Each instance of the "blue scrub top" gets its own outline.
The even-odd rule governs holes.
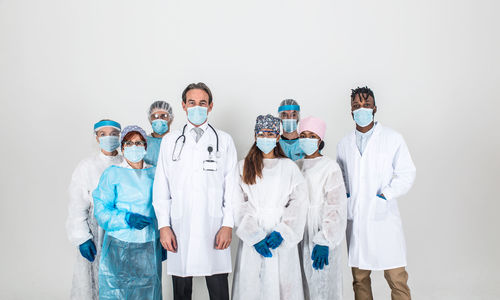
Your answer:
[[[286,156],[293,160],[294,161],[301,159],[305,156],[305,154],[302,150],[299,145],[299,139],[287,140],[282,137],[281,137],[279,141],[282,148]]]
[[[148,164],[155,166],[157,165],[157,162],[159,154],[162,138],[158,138],[151,136],[147,136],[147,152],[144,158],[144,161]]]
[[[153,241],[158,238],[158,234],[156,218],[152,202],[152,191],[155,172],[155,167],[143,169],[134,169],[117,166],[109,166],[103,173],[97,188],[93,191],[94,207],[94,214],[100,226],[106,231],[106,235],[110,235],[119,240],[127,242],[142,243]],[[126,220],[127,213],[136,213],[154,219],[154,223],[140,230],[130,227]]]

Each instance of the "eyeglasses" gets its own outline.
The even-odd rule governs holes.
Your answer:
[[[161,119],[166,120],[168,121],[169,117],[169,114],[167,113],[155,113],[150,116],[151,120]]]
[[[135,142],[131,141],[128,141],[124,142],[124,144],[126,147],[134,146],[132,145],[141,146],[145,146],[146,144],[146,142],[142,141],[137,141]]]

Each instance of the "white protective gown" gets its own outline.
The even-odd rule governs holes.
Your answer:
[[[79,299],[86,300],[93,299],[98,300],[98,272],[101,249],[104,233],[101,227],[99,227],[94,216],[92,193],[97,186],[102,173],[105,169],[111,165],[116,165],[121,163],[123,159],[121,155],[111,156],[107,156],[101,152],[85,159],[80,162],[73,173],[69,189],[69,196],[68,215],[66,226],[68,238],[75,247],[76,255],[71,293],[71,299]],[[79,245],[88,240],[92,239],[97,249],[97,253],[94,262],[90,263],[87,259],[82,256],[79,250]]]
[[[304,290],[306,299],[317,300],[342,300],[342,269],[340,247],[345,235],[346,223],[346,212],[347,208],[346,193],[341,169],[335,161],[325,156],[316,158],[299,160],[297,163],[306,180],[309,193],[309,207],[304,238],[301,243],[302,257],[302,264],[304,275]],[[315,245],[329,246],[329,265],[318,271],[313,268],[312,252]]]
[[[188,124],[185,131],[185,143],[178,161],[171,159],[177,139],[176,155],[182,146],[182,128],[166,135],[162,140],[153,189],[153,204],[158,221],[158,228],[170,226],[177,237],[177,253],[168,252],[167,269],[168,274],[182,277],[191,276],[210,276],[216,274],[228,273],[232,272],[230,247],[224,250],[215,250],[215,236],[222,226],[233,227],[233,218],[231,204],[232,191],[237,183],[237,178],[234,170],[237,163],[237,153],[231,136],[221,130],[217,130],[219,141],[219,157],[215,156],[216,146],[216,136],[213,130],[205,124],[199,127],[205,130],[197,144],[191,130],[194,125]],[[209,145],[214,149],[211,159],[217,161],[217,171],[204,171],[204,161],[210,159],[208,149]]]
[[[337,160],[343,172],[346,189],[349,194],[347,216],[348,220],[346,234],[349,256],[349,266],[367,270],[384,270],[407,266],[405,240],[399,211],[397,203],[397,199],[407,193],[414,181],[416,173],[415,167],[403,137],[395,131],[376,122],[373,134],[367,144],[362,156],[358,150],[354,131],[341,140],[337,149]],[[384,194],[387,200],[377,197],[377,194]]]
[[[263,178],[257,178],[257,183],[253,185],[244,184],[240,179],[240,188],[236,190],[238,195],[234,204],[236,232],[240,240],[235,269],[232,294],[232,300],[299,300],[304,299],[298,245],[303,237],[308,202],[307,187],[301,172],[292,160],[285,158],[283,159],[264,159]],[[273,231],[278,231],[284,239],[281,245],[275,250],[271,250],[272,254],[271,258],[262,257],[253,247]],[[240,177],[243,173],[243,160],[239,165]]]

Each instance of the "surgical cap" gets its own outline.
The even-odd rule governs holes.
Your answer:
[[[259,133],[260,132],[264,129],[272,130],[278,134],[280,134],[280,119],[275,117],[270,114],[266,114],[268,115],[259,115],[256,120],[255,129],[255,133]]]
[[[107,120],[102,120],[94,124],[94,132],[97,132],[100,128],[107,127],[111,127],[116,129],[119,131],[121,131],[121,126],[118,122],[105,119]]]
[[[144,139],[146,142],[147,140],[147,136],[145,131],[140,127],[136,125],[129,125],[124,128],[121,134],[120,143],[122,143],[124,138],[128,133],[132,132],[136,132],[140,134]]]
[[[148,117],[151,122],[151,115],[156,112],[159,111],[163,111],[167,112],[171,120],[172,118],[173,120],[174,116],[171,105],[168,103],[164,101],[154,101],[150,106],[148,116]]]
[[[326,123],[322,120],[318,118],[314,117],[307,117],[303,119],[302,119],[299,124],[299,134],[305,131],[309,131],[314,133],[318,135],[319,136],[321,140],[323,140],[326,132]]]
[[[278,109],[278,113],[284,111],[295,111],[300,112],[300,107],[298,103],[295,100],[291,99],[286,99],[281,102],[279,107]]]

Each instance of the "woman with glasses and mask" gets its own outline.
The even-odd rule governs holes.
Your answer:
[[[155,168],[145,163],[143,159],[147,150],[146,134],[143,129],[137,126],[127,126],[122,133],[121,144],[124,160],[121,164],[107,168],[102,175],[98,186],[93,193],[95,211],[95,216],[99,224],[105,231],[99,270],[99,299],[161,299],[161,262],[164,255],[160,244],[156,218],[152,204],[152,191]]]
[[[233,292],[233,300],[250,300],[265,299],[300,300],[304,299],[298,248],[298,244],[302,239],[306,218],[308,198],[307,189],[304,178],[295,163],[286,157],[278,142],[280,137],[280,119],[269,115],[257,117],[255,128],[255,142],[244,160],[239,163],[240,183],[235,192],[234,215],[235,224],[237,228],[236,233],[241,240],[238,251],[234,275]]]

